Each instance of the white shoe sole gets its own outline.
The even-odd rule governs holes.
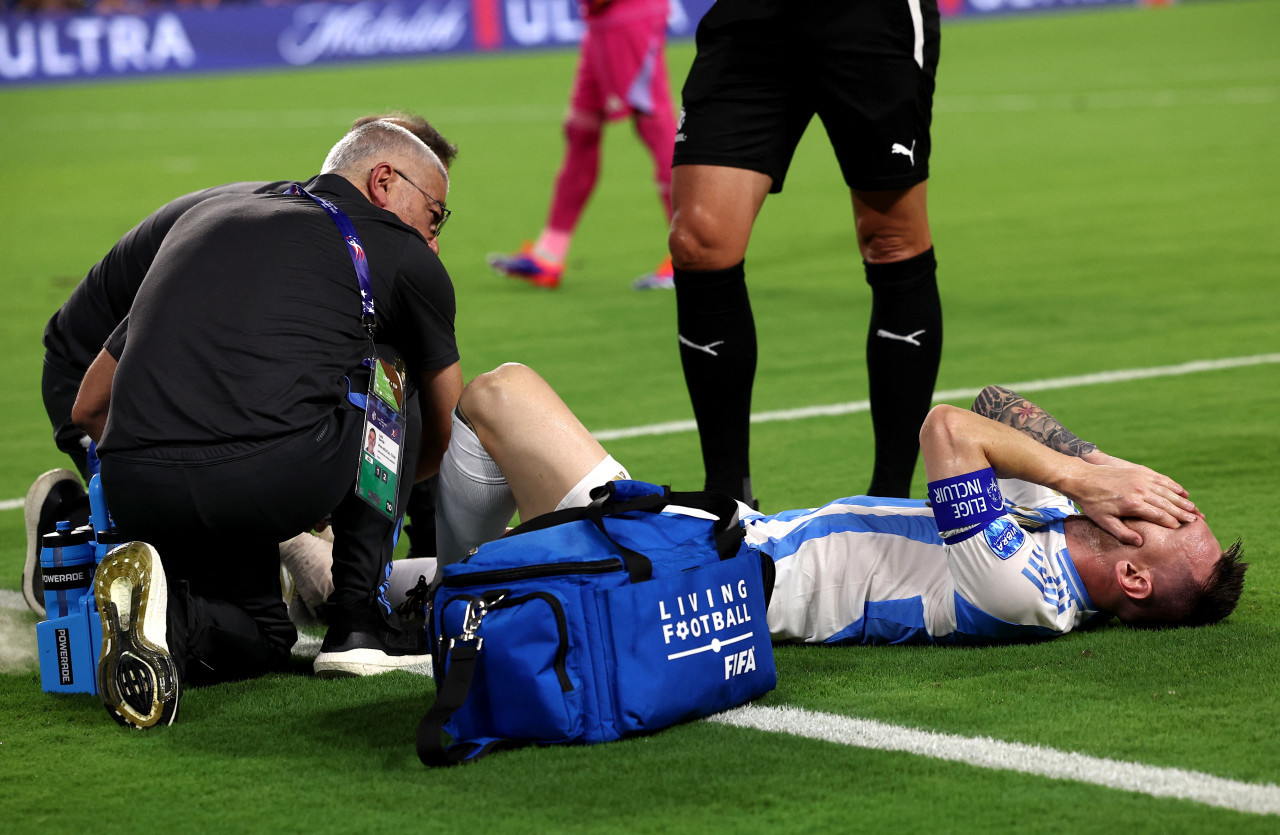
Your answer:
[[[380,650],[369,648],[360,648],[338,652],[319,653],[313,663],[313,670],[316,677],[327,678],[357,677],[376,675],[397,670],[401,670],[429,676],[433,674],[431,656],[424,655],[391,656]]]
[[[66,468],[57,468],[46,472],[39,476],[29,489],[24,500],[24,518],[27,541],[27,551],[22,574],[22,593],[29,607],[43,620],[47,613],[42,595],[36,595],[34,584],[35,578],[41,574],[40,552],[42,544],[39,540],[39,523],[43,504],[55,485],[63,481],[70,480],[79,483],[80,479],[76,473]]]
[[[632,289],[638,291],[652,290],[656,289],[675,290],[674,279],[658,279],[655,275],[649,274],[635,279],[632,283]]]

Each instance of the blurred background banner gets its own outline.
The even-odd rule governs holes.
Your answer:
[[[185,72],[205,72],[473,52],[553,47],[576,44],[583,31],[576,0],[425,0],[419,3],[373,0],[352,3],[206,2],[199,5],[83,3],[78,0],[2,0],[4,12],[0,19],[0,85],[66,81]],[[939,0],[942,13],[948,16],[1123,4],[1132,5],[1136,0]],[[671,0],[669,35],[674,38],[689,37],[713,0]]]
[[[1039,10],[1057,10],[1114,5],[1164,5],[1171,0],[938,0],[940,12],[944,16],[1019,12]]]

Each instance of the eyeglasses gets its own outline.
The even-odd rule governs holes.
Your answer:
[[[438,237],[448,219],[451,215],[451,211],[444,204],[437,200],[422,189],[402,172],[392,167],[392,170],[426,198],[438,207],[438,211],[433,211],[432,213],[436,220],[432,225],[434,234]]]

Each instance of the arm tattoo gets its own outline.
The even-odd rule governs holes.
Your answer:
[[[983,416],[1016,429],[1039,443],[1064,454],[1076,457],[1082,457],[1096,450],[1096,445],[1082,440],[1067,430],[1062,424],[1036,404],[1005,388],[993,385],[986,388],[979,394],[972,407],[973,411]]]

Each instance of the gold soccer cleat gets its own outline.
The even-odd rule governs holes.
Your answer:
[[[97,675],[99,693],[109,715],[122,725],[143,729],[172,723],[177,713],[180,690],[179,676],[167,646],[167,582],[158,554],[152,546],[142,542],[129,542],[111,551],[98,566],[94,578],[94,590],[101,620],[103,639]]]

